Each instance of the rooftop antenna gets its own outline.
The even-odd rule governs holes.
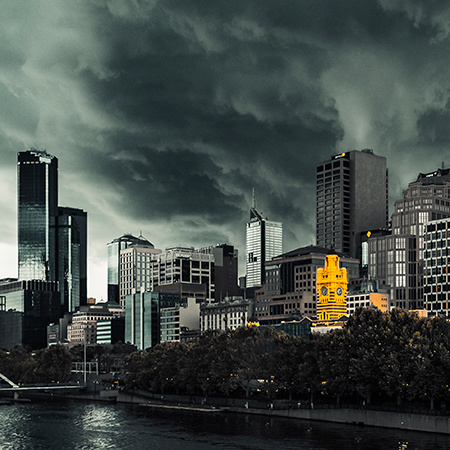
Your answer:
[[[256,209],[256,202],[255,189],[253,186],[252,191],[252,205],[253,209]]]

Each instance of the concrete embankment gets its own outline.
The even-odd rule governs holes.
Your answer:
[[[120,392],[117,398],[117,402],[134,403],[149,407],[157,408],[215,412],[222,411],[243,414],[250,414],[306,420],[333,422],[345,424],[351,424],[361,426],[370,426],[399,429],[428,432],[450,434],[450,417],[407,413],[379,411],[362,409],[277,409],[246,408],[240,406],[214,407],[204,405],[192,406],[188,404],[170,404],[138,396]]]
[[[171,396],[163,399],[161,396],[140,394],[117,390],[102,390],[97,392],[92,392],[74,395],[56,395],[40,394],[35,396],[44,397],[61,397],[92,401],[102,401],[135,404],[157,409],[167,409],[213,413],[227,412],[243,414],[249,414],[305,420],[332,422],[362,426],[371,426],[398,429],[437,433],[450,434],[450,416],[442,416],[423,414],[416,414],[404,412],[392,412],[363,409],[338,408],[334,409],[275,409],[266,409],[252,406],[245,408],[245,400],[236,400],[226,406],[218,404],[214,406],[210,403],[206,404],[189,402],[188,397],[182,396]]]

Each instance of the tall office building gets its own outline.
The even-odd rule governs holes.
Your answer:
[[[246,225],[246,287],[249,288],[262,285],[265,281],[265,274],[264,265],[266,261],[269,261],[283,252],[283,231],[281,222],[270,221],[257,212],[255,202],[250,210],[250,220]]]
[[[137,246],[144,248],[154,249],[153,243],[151,243],[141,235],[137,238],[129,233],[115,239],[107,244],[108,266],[108,271],[107,275],[108,283],[108,301],[112,301],[120,304],[120,291],[119,287],[120,283],[120,250],[133,246]]]
[[[386,227],[388,222],[388,172],[386,166],[386,158],[374,155],[372,150],[367,149],[360,151],[355,150],[333,156],[330,160],[323,162],[316,167],[316,234],[318,246],[333,249],[338,252],[354,258],[361,259],[360,240],[361,232]]]
[[[56,254],[56,223],[58,195],[58,162],[57,158],[43,151],[33,149],[18,153],[18,273],[19,279],[53,281],[57,281]]]
[[[439,169],[431,173],[419,174],[416,181],[409,184],[407,189],[403,193],[403,198],[395,202],[395,210],[392,216],[392,235],[373,237],[368,240],[369,260],[369,277],[380,280],[384,284],[389,285],[391,306],[406,309],[422,309],[424,305],[424,290],[423,283],[424,261],[424,226],[427,222],[444,219],[450,217],[450,169]],[[427,253],[425,260],[427,272],[432,271],[435,263],[430,262],[436,258]],[[431,302],[431,296],[426,296],[427,301]],[[434,238],[432,233],[428,238]]]
[[[63,311],[68,312],[75,312],[81,305],[86,305],[87,299],[87,213],[80,209],[64,207],[59,207],[57,219],[57,246],[58,250],[57,261],[58,278]]]

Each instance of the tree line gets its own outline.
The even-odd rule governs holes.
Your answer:
[[[162,343],[148,350],[132,353],[126,360],[127,375],[125,381],[127,386],[155,392],[210,396],[214,395],[235,396],[264,395],[267,399],[284,398],[305,398],[309,401],[380,403],[395,403],[400,405],[406,401],[418,404],[426,402],[432,410],[437,400],[446,401],[450,396],[450,325],[445,318],[419,318],[416,314],[398,309],[384,313],[374,309],[359,309],[348,320],[343,328],[322,334],[314,332],[307,340],[289,336],[272,328],[245,327],[227,331],[208,331],[196,341],[185,344],[177,343]]]

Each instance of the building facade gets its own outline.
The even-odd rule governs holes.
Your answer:
[[[333,156],[331,159],[320,164],[316,168],[316,230],[317,246],[332,249],[336,252],[361,260],[361,252],[359,239],[362,232],[373,229],[386,228],[388,221],[388,172],[386,166],[386,158],[374,154],[371,149],[359,151],[355,150]]]
[[[199,332],[200,328],[200,304],[196,302],[196,298],[185,298],[171,307],[160,308],[160,342],[180,342],[181,340],[182,332],[193,331]]]
[[[315,246],[307,246],[288,252],[273,259],[265,264],[266,276],[266,283],[255,293],[254,312],[254,319],[263,325],[274,325],[283,321],[298,320],[304,316],[314,318],[317,313],[316,276],[317,270],[325,267],[326,256],[331,253],[328,249]],[[359,260],[340,255],[341,266],[346,268],[348,281],[359,279]]]
[[[180,297],[175,293],[149,292],[138,292],[125,296],[125,341],[136,346],[138,350],[144,350],[160,343],[161,330],[160,317],[160,312],[162,308],[174,307],[176,303],[180,301]]]
[[[246,225],[246,288],[250,288],[263,285],[265,281],[265,272],[264,265],[266,261],[269,261],[283,252],[283,230],[281,222],[269,221],[258,212],[254,206],[250,210],[250,220]]]
[[[120,260],[119,271],[119,282],[120,304],[124,306],[126,296],[132,294],[132,292],[149,291],[153,290],[153,276],[152,272],[153,262],[152,257],[162,252],[150,246],[143,246],[139,244],[133,244],[128,247],[120,250],[119,256]]]
[[[152,255],[150,263],[151,269],[152,285],[154,290],[165,290],[160,287],[177,284],[188,285],[204,285],[206,289],[206,301],[210,302],[214,301],[215,295],[214,270],[214,255],[211,247],[200,249],[195,249],[192,247],[175,247],[167,249],[164,253]]]
[[[317,296],[317,317],[319,321],[338,320],[347,314],[346,295],[348,282],[346,269],[339,267],[339,257],[336,255],[327,255],[325,262],[325,267],[317,270],[316,288]]]
[[[425,174],[419,174],[416,181],[409,184],[407,189],[403,193],[403,198],[395,202],[395,209],[392,215],[392,234],[368,239],[369,251],[369,278],[381,280],[383,284],[389,285],[390,307],[395,307],[414,310],[423,309],[424,303],[423,275],[424,271],[424,224],[430,221],[443,219],[450,216],[450,169],[438,169],[437,171]]]
[[[121,262],[120,255],[120,251],[132,246],[138,246],[141,248],[155,249],[153,245],[141,235],[137,238],[129,233],[113,240],[107,244],[108,270],[107,278],[108,280],[108,301],[113,301],[120,304],[120,266]]]
[[[17,179],[18,183],[17,189],[18,193],[18,279],[29,280],[57,281],[56,257],[57,253],[56,242],[56,224],[58,196],[58,161],[56,157],[43,151],[33,149],[18,153]]]
[[[41,280],[22,280],[6,279],[0,281],[0,297],[3,297],[4,307],[6,313],[11,311],[21,313],[22,317],[21,331],[16,332],[22,334],[22,346],[28,345],[33,349],[39,349],[47,347],[47,325],[58,321],[60,314],[60,295],[57,282],[48,282]],[[18,315],[15,315],[14,319],[15,321]]]
[[[239,327],[246,326],[249,319],[249,311],[250,305],[249,301],[241,298],[229,298],[219,302],[201,305],[200,310],[200,318],[201,332],[203,333],[208,330],[224,330],[231,329],[233,330]]]
[[[66,312],[75,312],[81,305],[86,305],[87,299],[87,213],[80,209],[64,207],[59,207],[57,219],[57,246],[58,250],[57,267],[59,287],[61,294],[62,310]]]
[[[424,226],[424,269],[423,278],[424,306],[427,312],[428,317],[442,316],[449,317],[450,307],[450,218],[427,222]]]

